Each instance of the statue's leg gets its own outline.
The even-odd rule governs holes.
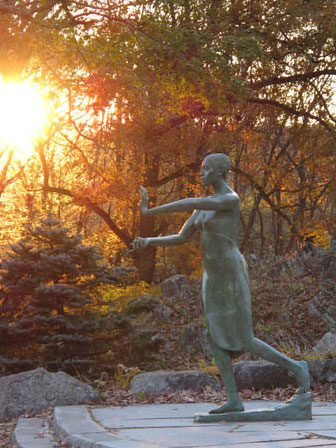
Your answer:
[[[285,369],[293,373],[298,383],[299,388],[297,393],[303,393],[307,392],[310,387],[310,381],[308,367],[306,361],[297,361],[293,360],[267,344],[256,338],[253,338],[246,347],[247,350],[251,352],[251,353],[276,364]]]
[[[211,414],[219,414],[227,412],[239,411],[243,411],[244,407],[240,399],[237,388],[236,383],[234,376],[231,358],[228,352],[218,347],[210,340],[210,344],[216,365],[218,366],[220,373],[228,393],[228,399],[226,403],[222,406],[218,408],[214,409],[209,412]]]

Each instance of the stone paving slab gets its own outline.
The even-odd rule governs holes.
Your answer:
[[[149,433],[145,428],[136,430],[129,430],[123,431],[124,437],[133,438],[147,443],[150,438],[155,440],[157,444],[161,446],[178,448],[182,447],[203,447],[209,445],[231,446],[242,441],[242,437],[241,433],[230,432],[220,427],[213,427],[209,428],[204,426],[195,428],[176,428],[163,430],[158,428],[151,429]],[[293,435],[289,432],[283,432],[280,437],[276,434],[264,431],[250,433],[245,433],[243,438],[244,442],[249,444],[259,442],[283,439],[292,440],[301,438],[295,434]]]
[[[123,431],[123,437],[143,442],[145,445],[153,440],[161,447],[178,448],[203,448],[207,446],[220,446],[224,448],[235,446],[240,447],[241,443],[257,446],[262,443],[268,443],[270,447],[274,446],[282,447],[282,442],[295,441],[307,439],[306,447],[311,445],[309,437],[313,435],[309,432],[286,431],[286,430],[276,432],[269,428],[264,428],[261,426],[259,431],[250,432],[246,430],[242,432],[238,430],[233,432],[228,431],[223,427],[208,427],[203,425],[202,427],[192,428],[172,428],[163,430],[158,428],[130,430]],[[336,447],[336,438],[333,442]],[[320,441],[324,437],[319,437]]]
[[[91,409],[92,414],[104,425],[109,423],[118,427],[129,427],[130,425],[143,426],[142,420],[151,420],[155,426],[160,426],[171,418],[177,423],[179,418],[181,422],[190,420],[188,424],[192,422],[194,415],[199,412],[205,413],[217,406],[210,403],[193,403],[191,404],[163,404],[159,405],[160,412],[157,406],[152,404],[146,405],[129,406],[123,407],[95,407]],[[262,406],[265,408],[271,408],[279,404],[279,402],[271,401],[265,401]],[[250,410],[255,409],[252,402],[244,403],[246,410]],[[336,413],[336,405],[335,407],[335,415]]]
[[[238,445],[234,445],[234,448],[277,448],[281,447],[282,448],[309,448],[313,447],[326,448],[326,447],[331,448],[335,448],[336,446],[335,442],[331,441],[321,441],[321,439],[307,441],[306,438],[302,440],[295,440],[285,441],[283,440],[279,442],[259,442],[256,444],[245,443],[241,443]],[[208,448],[223,448],[223,445],[215,445]]]
[[[98,417],[102,414],[94,411],[93,415],[96,420],[96,417],[105,428],[115,430],[138,429],[144,428],[147,425],[152,428],[164,428],[194,427],[192,428],[199,427],[203,428],[208,427],[218,426],[218,423],[211,423],[207,424],[201,423],[193,423],[193,418],[183,419],[153,419],[149,421],[146,419],[142,419],[130,421],[122,421],[116,418],[110,418],[106,415],[101,418]],[[322,417],[318,416],[310,421],[302,421],[300,426],[300,421],[296,422],[287,422],[285,426],[283,422],[268,422],[273,431],[282,431],[284,427],[291,431],[298,431],[302,430],[307,431],[317,430],[315,431],[330,430],[330,422]],[[260,430],[260,422],[249,422],[249,424],[244,423],[243,427],[240,426],[240,422],[230,423],[226,422],[225,427],[229,430],[239,426],[241,432],[247,431],[252,432]]]
[[[335,440],[335,448],[336,446],[336,417],[334,421],[333,419],[333,429],[329,430],[319,430],[318,433],[319,436],[332,439]]]
[[[193,418],[195,413],[208,411],[216,405],[212,404],[185,404],[142,405],[125,407],[83,406],[67,406],[55,408],[53,424],[56,436],[74,448],[237,448],[285,448],[336,447],[336,403],[313,403],[313,420],[305,421],[267,422],[223,422],[206,424],[194,422]],[[55,444],[46,422],[37,418],[20,418],[12,438],[20,448],[54,448]],[[251,410],[277,406],[279,402],[253,401],[246,403],[246,409]]]
[[[24,418],[20,417],[18,421],[12,437],[14,443],[20,448],[53,448],[57,446],[54,438],[52,432],[49,428],[48,424],[45,419],[41,418]]]
[[[57,437],[61,440],[66,442],[74,448],[160,448],[160,446],[152,443],[152,441],[147,441],[144,446],[143,441],[129,440],[123,436],[125,434],[120,434],[116,431],[106,429],[101,425],[95,422],[91,414],[86,406],[65,406],[63,407],[56,407],[54,410],[53,427]]]
[[[157,407],[153,405],[145,405],[126,407],[103,407],[91,409],[92,417],[106,428],[113,429],[120,429],[143,428],[147,423],[152,427],[178,427],[185,426],[189,427],[192,423],[193,427],[205,425],[202,423],[193,423],[194,414],[199,412],[206,413],[215,406],[212,404],[203,403],[199,404],[166,404],[160,405],[160,414]],[[321,406],[315,405],[313,413],[315,419],[304,421],[291,421],[286,423],[286,427],[291,430],[310,429],[330,429],[330,422],[323,418],[324,414],[329,415],[335,415],[336,420],[336,406]],[[260,408],[271,408],[280,404],[277,402],[258,402]],[[247,430],[251,431],[260,429],[260,422],[249,422]],[[244,404],[246,410],[257,410],[256,402],[248,402]],[[280,422],[271,422],[273,430],[281,430],[284,424]],[[206,426],[217,426],[219,423],[210,423]],[[225,424],[237,427],[237,423],[228,423]]]
[[[68,438],[76,447],[85,448],[201,448],[209,447],[214,448],[234,447],[239,448],[251,447],[262,448],[266,447],[271,448],[336,447],[336,405],[331,403],[313,403],[313,420],[308,421],[231,423],[225,422],[207,424],[201,423],[194,423],[193,418],[196,412],[208,412],[214,404],[201,404],[179,404],[145,405],[121,407],[92,407],[88,408],[84,406],[60,407],[55,409],[55,417],[56,427],[63,428],[59,435],[68,434]],[[246,403],[246,410],[254,410],[260,408],[273,408],[279,402],[258,402],[252,401]]]
[[[336,404],[320,402],[321,403],[313,403],[313,416],[314,414],[314,413],[320,415],[336,415]]]

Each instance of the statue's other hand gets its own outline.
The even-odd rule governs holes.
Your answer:
[[[140,192],[141,196],[140,205],[140,210],[142,214],[145,214],[147,212],[148,208],[149,199],[147,189],[142,186],[140,186]]]
[[[145,249],[148,246],[149,242],[149,238],[146,238],[136,237],[131,244],[131,251],[136,252],[138,252]]]

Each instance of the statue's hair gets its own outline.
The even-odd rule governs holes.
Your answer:
[[[204,162],[209,161],[212,165],[213,166],[222,170],[223,172],[223,177],[226,178],[227,173],[229,170],[231,166],[230,158],[225,154],[223,153],[216,153],[214,154],[210,154],[205,157]]]

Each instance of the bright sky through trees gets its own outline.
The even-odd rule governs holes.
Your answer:
[[[44,126],[46,122],[46,109],[42,94],[38,86],[29,82],[14,82],[8,83],[0,80],[0,142],[1,146],[15,147],[17,157],[25,157],[32,153],[33,149],[33,141],[42,134]]]

